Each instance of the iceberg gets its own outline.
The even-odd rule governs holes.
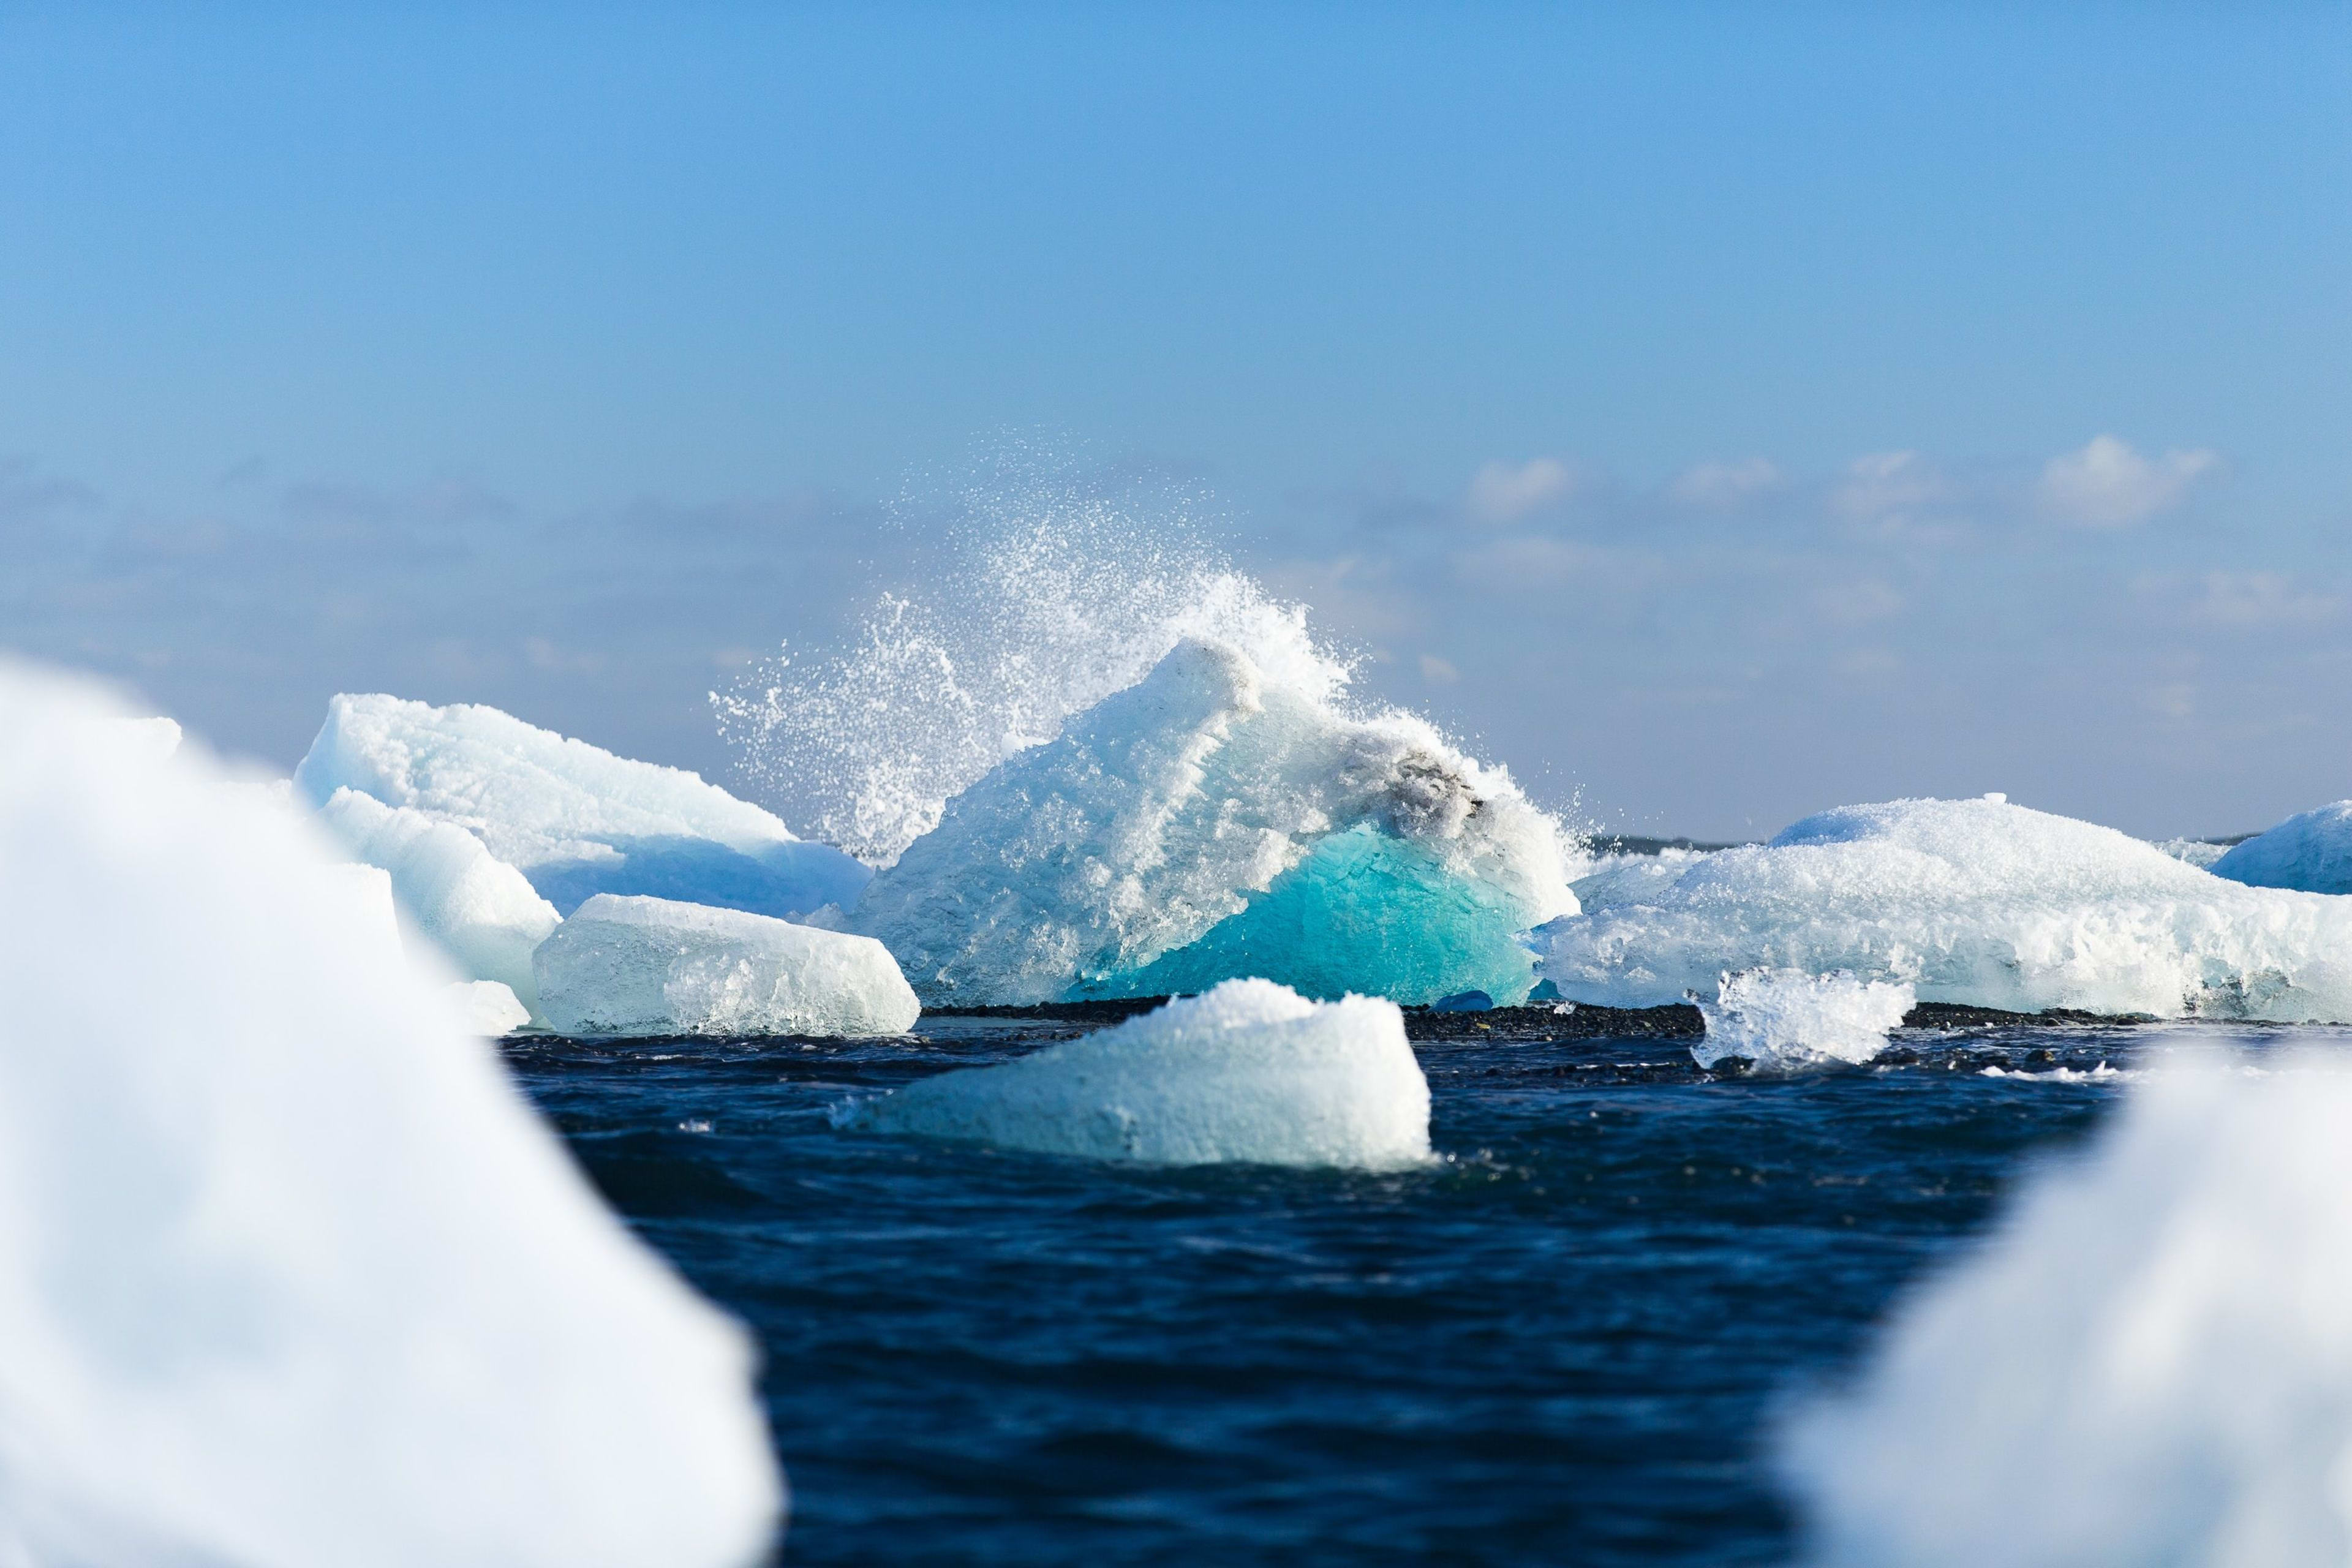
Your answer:
[[[1869,1062],[1884,1049],[1888,1033],[1899,1026],[1916,1000],[1909,984],[1861,980],[1843,971],[1819,976],[1797,970],[1755,970],[1721,978],[1715,1000],[1699,1002],[1706,1037],[1691,1047],[1697,1065],[1711,1069],[1728,1058],[1745,1058],[1760,1068],[1787,1070],[1835,1062],[1858,1065]]]
[[[556,910],[515,868],[493,857],[468,830],[406,807],[393,807],[346,787],[331,795],[319,813],[323,822],[359,860],[389,873],[393,894],[420,929],[473,981],[499,983],[528,1009],[537,999],[530,953],[560,923]]]
[[[948,1072],[849,1110],[843,1123],[869,1131],[983,1142],[1023,1151],[1164,1164],[1241,1162],[1283,1165],[1394,1168],[1428,1161],[1429,1091],[1393,1003],[1358,996],[1320,1004],[1264,979],[1232,980],[1098,1033],[1049,1047],[1005,1065]]]
[[[461,1035],[441,991],[448,973],[400,954],[356,890],[385,880],[333,872],[329,837],[248,792],[218,788],[219,769],[193,740],[164,758],[106,720],[116,709],[86,687],[0,661],[0,984],[10,1023],[0,1034],[0,1562],[25,1565],[205,1563],[488,1568],[746,1568],[767,1552],[782,1502],[744,1336],[609,1214],[482,1042]]]
[[[2352,801],[2341,801],[2293,816],[2273,828],[2232,847],[2210,864],[2212,874],[2253,887],[2285,889],[2337,895],[2352,893]]]
[[[1533,959],[1517,937],[1532,925],[1578,907],[1566,881],[1568,853],[1557,822],[1530,804],[1504,770],[1481,767],[1412,715],[1347,716],[1323,694],[1274,677],[1236,647],[1186,638],[1141,680],[1073,718],[1057,739],[1013,755],[948,804],[940,822],[870,884],[850,923],[889,947],[926,1001],[1007,1005],[1201,992],[1230,977],[1265,977],[1320,998],[1360,992],[1415,1004],[1473,989],[1516,1003],[1533,986]]]
[[[683,770],[625,759],[482,706],[437,707],[382,695],[333,697],[325,723],[294,776],[298,793],[321,808],[342,788],[467,829],[497,858],[518,868],[562,915],[598,892],[648,895],[786,917],[854,902],[870,872],[833,847],[798,840],[774,816]]]
[[[1990,799],[1911,800],[1841,808],[1801,820],[1767,844],[1716,851],[1635,900],[1549,922],[1533,934],[1542,973],[1570,1001],[1637,1007],[1716,994],[1721,976],[1759,968],[1853,973],[1859,980],[1912,984],[1919,999],[2027,1012],[2050,1009],[2288,1021],[2352,1020],[2352,901],[2227,882],[2115,830]]]
[[[787,1035],[845,1037],[897,1035],[913,1027],[921,1006],[887,949],[871,939],[743,912],[648,898],[600,894],[585,901],[533,953],[541,1008],[555,1029],[572,1036]]]
[[[2276,1071],[2245,1063],[2168,1066],[2137,1085],[2088,1155],[2035,1178],[1989,1241],[1902,1306],[1855,1388],[1802,1412],[1783,1437],[1782,1468],[1811,1515],[1819,1562],[1940,1568],[2259,1564],[2265,1568],[2336,1568],[2352,1555],[2352,1076],[2315,1057]]]

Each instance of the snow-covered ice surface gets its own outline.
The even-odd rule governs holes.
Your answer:
[[[530,953],[558,925],[560,915],[517,868],[493,857],[469,830],[407,807],[393,807],[347,787],[330,796],[319,816],[356,858],[389,873],[394,895],[420,930],[471,980],[499,983],[528,1009],[537,998]]]
[[[1516,1003],[1532,987],[1532,961],[1517,933],[1576,906],[1566,881],[1570,853],[1556,821],[1529,803],[1507,773],[1467,759],[1424,722],[1404,713],[1354,717],[1335,707],[1330,689],[1301,689],[1229,644],[1186,639],[1138,683],[1071,720],[1058,739],[1012,757],[949,804],[940,823],[876,879],[853,915],[854,928],[882,939],[927,1001],[1001,1004],[1197,992],[1227,978],[1260,975],[1326,998],[1358,991],[1412,1003],[1474,989]]]
[[[2265,832],[2234,846],[2210,864],[2213,874],[2254,887],[2290,889],[2336,895],[2352,894],[2352,799],[2297,814]]]
[[[0,1563],[53,1568],[123,1564],[727,1568],[763,1552],[781,1499],[741,1335],[612,1218],[480,1041],[462,1037],[439,990],[448,975],[400,956],[336,873],[327,838],[248,792],[225,790],[200,747],[163,758],[115,724],[110,701],[65,680],[0,663],[0,984],[10,1018],[0,1037]]]
[[[2085,1158],[2037,1178],[1988,1243],[1902,1308],[1858,1387],[1801,1415],[1784,1446],[1785,1468],[1811,1506],[1821,1563],[1916,1568],[2210,1565],[2331,1568],[2352,1560],[2352,1076],[2315,1056],[2279,1071],[2176,1065],[2134,1085],[2124,1110]]]
[[[904,1034],[919,1016],[919,1004],[887,949],[869,938],[805,926],[751,913],[643,897],[599,895],[581,905],[533,954],[541,1010],[555,1029],[572,1036],[778,1035],[850,1037]]]
[[[1236,1162],[1288,1165],[1394,1168],[1428,1161],[1429,1091],[1393,1003],[1356,996],[1318,1004],[1266,980],[1232,980],[1098,1033],[1049,1047],[1001,1066],[945,1073],[850,1110],[845,1121],[866,1130],[986,1142],[1027,1151],[1168,1165]]]
[[[1867,1063],[1884,1049],[1888,1033],[1899,1026],[1917,999],[1910,984],[1861,980],[1846,971],[1817,975],[1796,970],[1756,970],[1722,977],[1716,998],[1698,1002],[1706,1033],[1691,1049],[1697,1065],[1712,1068],[1727,1058],[1741,1058],[1767,1068],[1791,1069],[1830,1062]]]
[[[1989,799],[1915,800],[1840,808],[1798,822],[1767,845],[1717,851],[1638,900],[1551,921],[1534,934],[1543,973],[1569,1000],[1639,1007],[1714,994],[1721,975],[1763,967],[1912,984],[1919,999],[2031,1012],[2050,1009],[2290,1021],[2352,1019],[2352,900],[2244,886],[2211,875],[2116,831]]]
[[[774,816],[683,770],[626,759],[483,706],[458,705],[438,708],[385,695],[333,697],[324,726],[295,774],[298,792],[320,807],[342,788],[467,829],[499,859],[520,869],[561,914],[599,892],[650,895],[787,917],[854,902],[868,874],[862,865],[831,846],[800,841]]]

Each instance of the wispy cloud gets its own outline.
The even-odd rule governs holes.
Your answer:
[[[1780,468],[1768,458],[1752,457],[1736,461],[1707,460],[1686,470],[1667,486],[1667,498],[1681,505],[1714,510],[1727,510],[1750,500],[1785,488],[1789,480]]]
[[[1956,488],[1937,466],[1914,450],[1901,450],[1866,455],[1853,460],[1832,494],[1832,505],[1841,513],[1858,521],[1874,524],[1907,522],[1924,509],[1952,500]]]
[[[1465,498],[1465,509],[1472,517],[1489,522],[1515,522],[1569,499],[1581,487],[1582,476],[1580,469],[1557,458],[1538,457],[1517,466],[1497,461],[1486,463],[1472,479]]]
[[[2114,528],[2137,524],[2182,502],[2194,484],[2219,469],[2220,457],[2210,449],[2172,450],[2155,459],[2144,456],[2116,436],[2100,434],[2078,450],[2051,458],[2042,472],[2034,494],[2042,510],[2062,521],[2089,527]]]
[[[2144,574],[2132,584],[2138,594],[2159,607],[2193,624],[2230,629],[2272,629],[2317,626],[2340,619],[2347,604],[2341,589],[2278,571],[2217,569],[2191,574]]]

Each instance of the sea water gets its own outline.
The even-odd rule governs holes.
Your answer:
[[[927,1015],[907,1040],[593,1043],[515,1038],[505,1055],[611,1202],[703,1290],[748,1321],[767,1352],[764,1398],[796,1501],[787,1559],[795,1563],[1778,1563],[1800,1552],[1800,1525],[1774,1479],[1773,1436],[1791,1402],[1851,1373],[1903,1289],[1985,1229],[2035,1163],[2080,1143],[2171,1028],[2011,1022],[1896,1030],[1877,1064],[1796,1074],[1706,1073],[1691,1059],[1696,1013],[1520,1010],[1409,1016],[1433,1100],[1433,1165],[1372,1174],[1241,1165],[1175,1169],[1023,1153],[836,1128],[842,1106],[948,1069],[1001,1063],[1106,1022],[1110,1014]],[[2192,1051],[2336,1039],[2336,1031],[2189,1027]]]

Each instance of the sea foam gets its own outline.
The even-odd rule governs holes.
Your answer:
[[[764,1552],[781,1500],[743,1337],[612,1217],[479,1041],[461,1035],[438,968],[401,954],[383,873],[338,871],[326,837],[254,791],[230,790],[197,746],[163,757],[89,689],[0,662],[0,984],[10,1018],[0,1037],[0,1561],[14,1564],[469,1565],[731,1568]]]

